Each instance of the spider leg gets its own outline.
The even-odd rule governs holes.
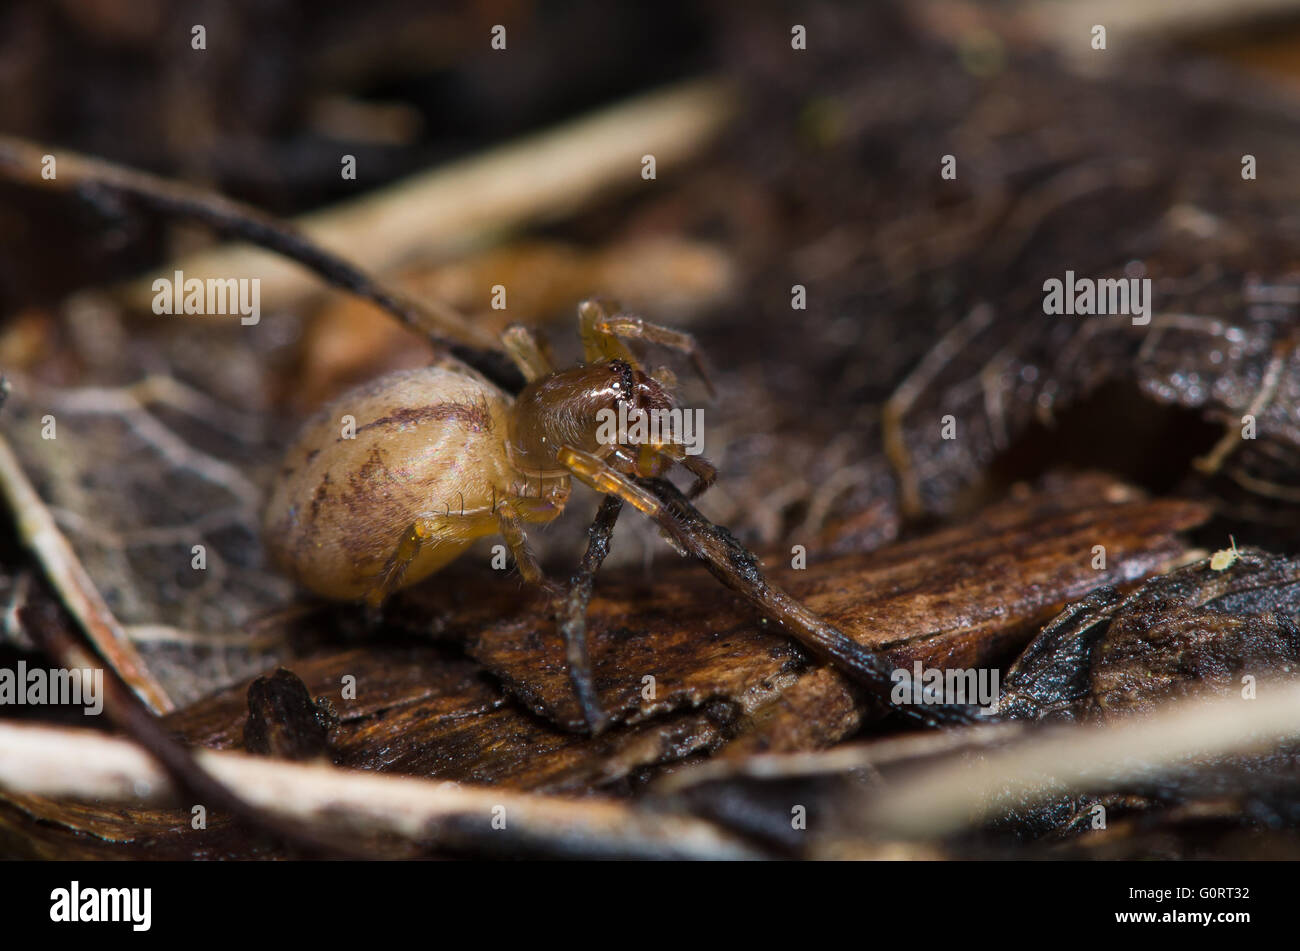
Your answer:
[[[431,511],[419,513],[405,531],[381,570],[374,577],[374,583],[365,594],[365,603],[372,610],[376,609],[392,594],[403,586],[408,570],[422,552],[443,543],[449,543],[453,549],[448,555],[454,557],[475,539],[500,532],[525,579],[544,588],[554,596],[559,588],[548,584],[527,546],[521,523],[550,521],[558,510],[551,502],[503,496],[495,500],[492,508],[457,513],[448,506],[444,512]]]
[[[678,382],[676,374],[669,368],[665,366],[661,366],[656,368],[649,374],[651,378],[667,391],[674,394],[678,388]]]
[[[521,574],[526,581],[540,587],[553,597],[558,597],[563,592],[552,582],[548,581],[527,543],[527,538],[523,528],[525,514],[513,499],[504,499],[497,506],[497,518],[500,531],[513,558]]]
[[[588,362],[619,359],[639,368],[640,363],[630,349],[614,335],[600,330],[599,325],[620,309],[615,302],[597,298],[583,300],[579,305],[579,331],[584,353],[584,359]]]
[[[432,512],[419,514],[406,531],[376,578],[376,582],[366,593],[365,602],[369,608],[376,609],[389,596],[401,587],[407,570],[430,540],[435,546],[444,539],[460,542],[482,534],[486,515],[480,512],[461,515]]]
[[[640,446],[634,456],[627,447],[618,446],[611,451],[610,459],[618,464],[617,470],[627,475],[642,478],[654,478],[660,470],[655,464],[659,456],[681,465],[695,476],[695,482],[686,496],[693,501],[716,482],[717,470],[708,460],[701,456],[688,454],[681,445],[673,443],[655,443]]]
[[[688,454],[683,447],[677,444],[670,443],[641,448],[643,452],[647,448],[676,462],[695,476],[695,482],[687,494],[687,498],[693,500],[701,495],[717,481],[717,468],[702,456]],[[638,475],[647,471],[647,467],[643,466],[638,470]]]
[[[603,494],[614,495],[631,504],[645,514],[655,518],[662,507],[652,494],[592,454],[566,445],[557,453],[557,460],[583,483]]]
[[[613,305],[598,301],[586,301],[580,307],[580,332],[588,361],[602,357],[606,359],[622,358],[627,360],[631,353],[621,341],[629,339],[642,339],[686,353],[711,396],[715,396],[716,392],[704,365],[702,355],[695,340],[691,335],[649,322],[636,315],[620,311]],[[633,365],[640,365],[632,360]]]
[[[506,328],[501,337],[502,343],[507,353],[529,383],[547,374],[553,369],[553,364],[545,347],[535,332],[521,324],[515,323]]]
[[[713,485],[717,477],[717,469],[707,460],[702,457],[689,455],[680,461],[682,465],[696,477],[696,481],[689,491],[687,497],[692,500],[697,498]]]
[[[554,605],[557,627],[564,643],[569,677],[590,734],[596,735],[605,729],[609,721],[601,707],[594,685],[586,637],[586,612],[593,588],[595,574],[608,552],[612,530],[622,503],[617,497],[607,496],[589,532],[589,548],[567,590],[547,580],[528,546],[522,522],[552,506],[538,506],[534,499],[504,500],[498,505],[498,519],[501,531],[523,578],[548,592]]]

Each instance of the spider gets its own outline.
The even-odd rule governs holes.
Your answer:
[[[515,399],[480,374],[451,357],[418,369],[394,372],[341,395],[307,421],[288,452],[273,485],[264,519],[264,534],[273,562],[302,586],[330,599],[363,601],[376,608],[392,593],[429,577],[460,556],[477,538],[502,536],[523,578],[559,599],[562,589],[547,580],[527,544],[525,525],[549,523],[564,511],[574,478],[598,492],[621,499],[652,518],[661,514],[661,502],[634,479],[658,477],[678,463],[696,478],[689,497],[697,497],[715,481],[716,469],[701,456],[689,454],[673,432],[631,443],[625,430],[611,440],[601,425],[622,406],[626,414],[671,410],[672,373],[663,369],[647,374],[624,341],[637,338],[688,353],[712,394],[694,338],[619,310],[613,303],[594,299],[579,304],[579,329],[586,362],[558,370],[531,331],[515,324],[503,333],[503,345],[527,382]],[[585,643],[579,652],[569,651],[570,675],[589,727],[595,733],[605,721],[593,692]]]

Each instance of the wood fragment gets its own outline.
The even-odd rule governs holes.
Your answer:
[[[1064,604],[1103,584],[1128,584],[1183,560],[1187,550],[1176,534],[1203,521],[1209,512],[1199,504],[1169,500],[1147,501],[1118,490],[1114,483],[1083,480],[996,506],[971,522],[874,553],[814,562],[806,570],[774,569],[770,575],[812,616],[837,631],[886,670],[873,695],[889,696],[889,671],[921,661],[926,666],[976,667],[994,663],[1022,645]],[[818,739],[798,729],[787,737],[818,746],[849,733],[867,707],[843,667],[800,688],[812,695],[785,694],[813,670],[808,656],[751,611],[766,614],[764,588],[749,605],[719,596],[715,584],[690,564],[662,567],[649,587],[635,574],[607,573],[598,584],[588,612],[588,636],[601,705],[614,719],[634,723],[682,707],[702,708],[715,700],[735,704],[751,729],[775,713],[767,706],[782,697],[790,709],[767,727],[779,732],[799,721],[824,732]],[[411,591],[404,602],[414,617],[444,616],[447,637],[464,637],[467,649],[529,708],[572,729],[582,729],[561,645],[544,604],[522,592],[508,599],[468,581],[453,600],[441,585]],[[708,557],[726,558],[729,546],[698,541],[708,529],[697,523],[679,531]],[[1105,544],[1109,558],[1104,571],[1092,568],[1093,545]],[[833,717],[796,716],[810,704]],[[654,699],[644,696],[646,675],[655,677]]]

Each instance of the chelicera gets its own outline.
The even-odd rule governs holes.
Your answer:
[[[630,504],[651,518],[661,514],[661,501],[634,480],[660,476],[677,463],[694,475],[693,498],[713,483],[717,471],[703,457],[689,454],[672,432],[634,443],[610,438],[603,424],[622,407],[625,414],[672,409],[672,374],[664,369],[648,375],[624,341],[637,338],[689,353],[703,377],[698,351],[691,336],[645,321],[597,299],[579,305],[579,326],[585,362],[556,370],[531,331],[516,324],[503,334],[503,346],[527,382],[515,398],[461,362],[448,358],[422,368],[392,373],[337,397],[304,425],[274,482],[264,520],[264,534],[274,563],[302,586],[325,598],[381,604],[393,592],[421,581],[449,564],[480,538],[501,535],[524,578],[558,598],[561,589],[547,581],[527,543],[525,525],[549,523],[563,512],[570,496],[572,479]],[[568,652],[570,671],[588,726],[596,731],[605,719],[596,702],[584,649]]]

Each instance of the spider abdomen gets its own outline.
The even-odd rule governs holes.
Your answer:
[[[460,365],[446,363],[387,375],[341,395],[318,412],[302,427],[275,479],[263,522],[268,551],[276,565],[300,584],[321,595],[337,599],[359,599],[374,587],[399,539],[422,517],[445,512],[438,536],[424,541],[402,576],[402,587],[428,576],[459,556],[476,538],[496,533],[495,503],[519,479],[506,458],[504,442],[511,399],[485,379]]]

